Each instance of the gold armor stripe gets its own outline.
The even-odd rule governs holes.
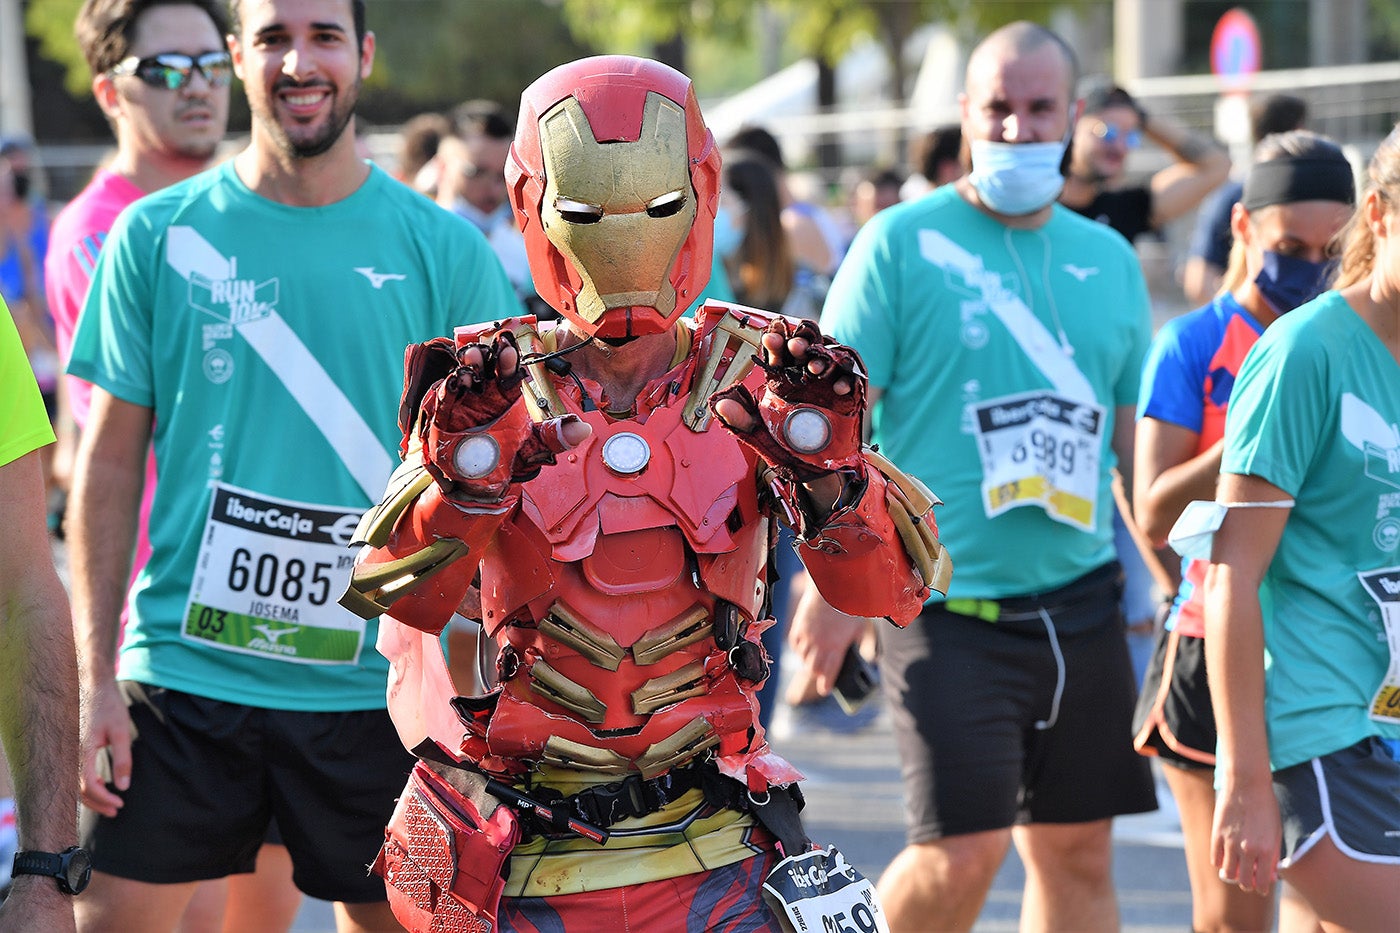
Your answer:
[[[694,340],[694,334],[691,327],[681,324],[673,328],[677,338],[677,345],[668,369],[673,369],[681,364],[689,354]]]
[[[944,503],[918,478],[903,471],[890,460],[870,446],[863,446],[862,451],[866,460],[888,479],[897,485],[908,501],[911,513],[915,515],[922,515],[931,507]]]
[[[384,498],[380,503],[363,514],[358,524],[351,542],[352,547],[367,544],[377,548],[385,545],[398,518],[418,496],[432,484],[433,479],[424,466],[415,458],[402,463],[390,477]]]
[[[578,836],[536,836],[514,848],[504,894],[508,897],[550,896],[591,890],[587,880],[606,877],[613,886],[641,884],[714,869],[753,857],[761,851],[751,839],[754,816],[728,809],[701,816],[678,831],[612,837],[604,847]],[[613,828],[632,830],[678,823],[704,804],[703,793],[697,789],[689,792],[648,817],[624,820]]]
[[[583,621],[561,602],[555,602],[537,625],[538,630],[552,639],[572,648],[596,665],[611,671],[617,671],[626,651],[608,634],[594,628]]]
[[[954,569],[947,549],[942,546],[932,526],[923,518],[932,507],[943,503],[918,478],[902,471],[894,463],[871,447],[864,446],[862,451],[868,463],[886,478],[886,503],[903,545],[925,585],[945,595]]]
[[[541,659],[530,667],[530,687],[532,691],[576,713],[590,723],[599,724],[604,721],[606,706],[588,689],[564,676]]]
[[[630,648],[637,664],[643,666],[651,665],[674,652],[709,637],[712,631],[707,610],[702,606],[697,606],[689,612],[664,625],[643,634]]]
[[[626,774],[632,770],[626,758],[611,750],[591,747],[556,736],[549,736],[542,751],[542,759],[547,763],[576,770],[592,771],[610,774]]]
[[[644,779],[651,779],[674,767],[699,756],[707,749],[719,744],[720,737],[703,717],[697,717],[674,734],[652,745],[636,759],[636,764]]]
[[[907,503],[891,483],[887,488],[887,504],[889,513],[907,553],[924,583],[929,588],[945,594],[952,575],[952,560],[927,522],[907,511]]]
[[[353,571],[350,586],[339,601],[342,606],[364,619],[370,619],[387,612],[395,601],[468,552],[468,546],[456,539],[439,539],[432,544],[409,556],[385,563],[370,565],[357,565]]]
[[[669,674],[649,680],[631,693],[633,709],[637,715],[646,715],[690,697],[701,696],[706,692],[704,661],[694,661]]]
[[[527,378],[522,382],[522,395],[532,420],[538,423],[565,414],[566,410],[543,363],[538,362],[525,366]],[[520,323],[512,331],[522,356],[553,351],[554,347],[547,346],[534,326],[528,323]]]
[[[704,432],[712,415],[707,402],[713,395],[728,388],[746,376],[752,367],[754,354],[761,354],[763,329],[744,322],[732,312],[726,312],[712,333],[711,342],[700,377],[695,383],[682,419],[693,432]],[[719,373],[721,362],[727,353],[732,356],[725,372]]]

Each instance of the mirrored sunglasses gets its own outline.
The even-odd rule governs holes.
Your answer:
[[[195,57],[179,53],[164,53],[146,58],[129,57],[120,62],[109,71],[112,76],[122,76],[133,75],[149,86],[171,90],[181,89],[189,83],[193,74],[197,69],[211,87],[218,88],[228,86],[232,78],[231,56],[227,51],[214,51]]]
[[[1129,149],[1136,149],[1142,145],[1142,134],[1140,130],[1124,131],[1112,124],[1105,122],[1100,122],[1094,127],[1093,132],[1095,136],[1110,144],[1121,141]]]

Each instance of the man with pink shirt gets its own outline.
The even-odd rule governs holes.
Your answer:
[[[227,17],[221,0],[86,0],[75,23],[75,32],[92,71],[92,90],[117,138],[117,153],[53,221],[45,267],[46,295],[53,319],[60,362],[66,366],[77,321],[103,241],[118,213],[136,199],[209,168],[226,129],[231,71],[223,36],[227,33]],[[71,457],[77,445],[73,426],[80,430],[87,420],[91,385],[68,375],[62,388],[67,400],[62,419],[72,418],[59,442],[65,456]],[[149,460],[134,567],[138,570],[150,554],[145,528],[155,482],[154,462]]]
[[[92,72],[92,91],[116,135],[117,153],[56,218],[52,227],[45,269],[47,298],[55,323],[57,348],[64,367],[69,359],[73,335],[103,243],[119,212],[138,199],[210,168],[226,128],[232,65],[224,38],[230,28],[224,0],[86,0],[76,19],[75,32]],[[237,876],[225,904],[217,882],[206,885],[187,912],[186,921],[195,926],[225,910],[229,928],[274,928],[292,922],[301,898],[290,882],[290,860],[284,845],[263,845],[255,876]],[[67,375],[60,393],[68,400],[61,410],[60,445],[71,455],[76,446],[76,431],[86,425],[92,389],[91,384]],[[155,459],[148,455],[132,579],[150,556],[147,526],[155,484]]]

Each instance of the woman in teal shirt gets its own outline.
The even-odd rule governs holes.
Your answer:
[[[1383,141],[1370,166],[1368,187],[1347,230],[1341,270],[1333,290],[1285,316],[1266,331],[1244,362],[1231,397],[1217,500],[1223,519],[1215,536],[1206,583],[1207,665],[1219,736],[1212,858],[1224,881],[1265,893],[1280,872],[1308,900],[1327,929],[1392,930],[1400,913],[1400,674],[1400,317],[1400,128]],[[1279,507],[1238,508],[1251,502]]]

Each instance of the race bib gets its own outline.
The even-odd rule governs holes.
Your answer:
[[[338,605],[338,598],[348,583],[355,557],[347,548],[362,510],[280,500],[222,484],[215,484],[184,620],[182,637],[198,640],[210,647],[290,662],[314,664],[357,664],[365,636],[365,622]]]
[[[982,493],[985,512],[989,519],[1018,506],[1038,506],[1054,520],[1087,530],[1094,530],[1100,480],[1100,463],[1106,412],[1099,404],[1079,402],[1045,391],[1014,395],[976,405],[973,409],[974,430],[983,471]]]
[[[1380,608],[1390,653],[1390,660],[1386,677],[1372,700],[1370,717],[1379,722],[1400,723],[1400,567],[1392,567],[1373,571],[1358,573],[1358,577],[1369,594]]]
[[[833,845],[783,859],[768,876],[763,886],[763,896],[770,909],[784,922],[786,933],[889,933],[889,928],[872,884],[852,866]]]

